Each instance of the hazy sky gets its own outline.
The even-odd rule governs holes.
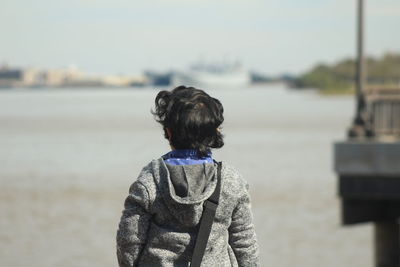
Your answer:
[[[35,66],[45,68],[57,68],[73,64],[86,71],[97,73],[137,73],[144,69],[167,70],[172,68],[181,69],[193,62],[201,59],[205,61],[239,60],[246,68],[272,74],[287,72],[298,73],[306,70],[318,62],[334,62],[342,58],[355,55],[355,14],[356,0],[94,0],[0,0],[0,61],[15,66]],[[374,55],[380,55],[386,51],[400,51],[400,0],[366,0],[367,10],[367,53]]]

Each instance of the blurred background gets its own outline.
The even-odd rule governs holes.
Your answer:
[[[181,84],[202,88],[221,101],[225,109],[225,147],[214,151],[214,159],[227,161],[238,168],[250,184],[255,224],[260,246],[262,266],[373,266],[372,227],[368,224],[355,227],[342,227],[336,177],[333,171],[332,142],[344,139],[355,113],[354,87],[356,43],[356,1],[340,0],[251,0],[243,1],[212,0],[193,1],[173,0],[142,1],[104,0],[37,1],[1,0],[0,16],[0,266],[117,266],[115,250],[115,236],[128,188],[145,164],[169,151],[168,143],[163,137],[162,130],[150,113],[157,92]],[[369,86],[400,87],[400,2],[396,0],[366,1],[366,48]]]

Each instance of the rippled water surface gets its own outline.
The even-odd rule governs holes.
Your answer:
[[[160,126],[155,123],[150,112],[157,91],[150,89],[119,89],[101,90],[79,89],[4,90],[0,93],[0,266],[75,266],[117,266],[115,252],[115,234],[128,188],[144,165],[168,151],[168,144],[163,138]],[[336,191],[336,177],[332,169],[332,143],[343,138],[353,113],[353,99],[349,97],[324,97],[310,91],[297,92],[275,86],[270,88],[257,87],[240,90],[210,90],[211,95],[220,99],[225,108],[225,147],[213,153],[217,160],[224,160],[236,166],[250,183],[256,228],[261,250],[262,266],[335,267],[339,266],[364,267],[372,266],[372,230],[370,225],[345,228],[340,225],[340,209]]]

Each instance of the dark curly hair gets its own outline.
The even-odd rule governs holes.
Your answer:
[[[219,100],[210,96],[202,90],[192,87],[180,86],[170,91],[160,91],[156,97],[155,102],[155,111],[152,109],[152,113],[155,117],[156,121],[160,123],[163,127],[165,138],[170,140],[170,144],[176,149],[197,149],[200,156],[205,156],[209,152],[210,148],[219,148],[224,145],[223,136],[220,131],[220,125],[224,122],[223,111],[223,107]],[[171,139],[168,135],[167,128],[171,133]]]

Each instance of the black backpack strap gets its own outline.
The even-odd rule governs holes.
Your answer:
[[[221,188],[221,170],[222,166],[221,162],[218,162],[217,175],[217,184],[215,189],[212,195],[204,202],[203,206],[204,206],[202,215],[199,226],[199,229],[191,261],[190,267],[200,267],[202,260],[206,247],[215,215],[219,203],[219,199]]]

